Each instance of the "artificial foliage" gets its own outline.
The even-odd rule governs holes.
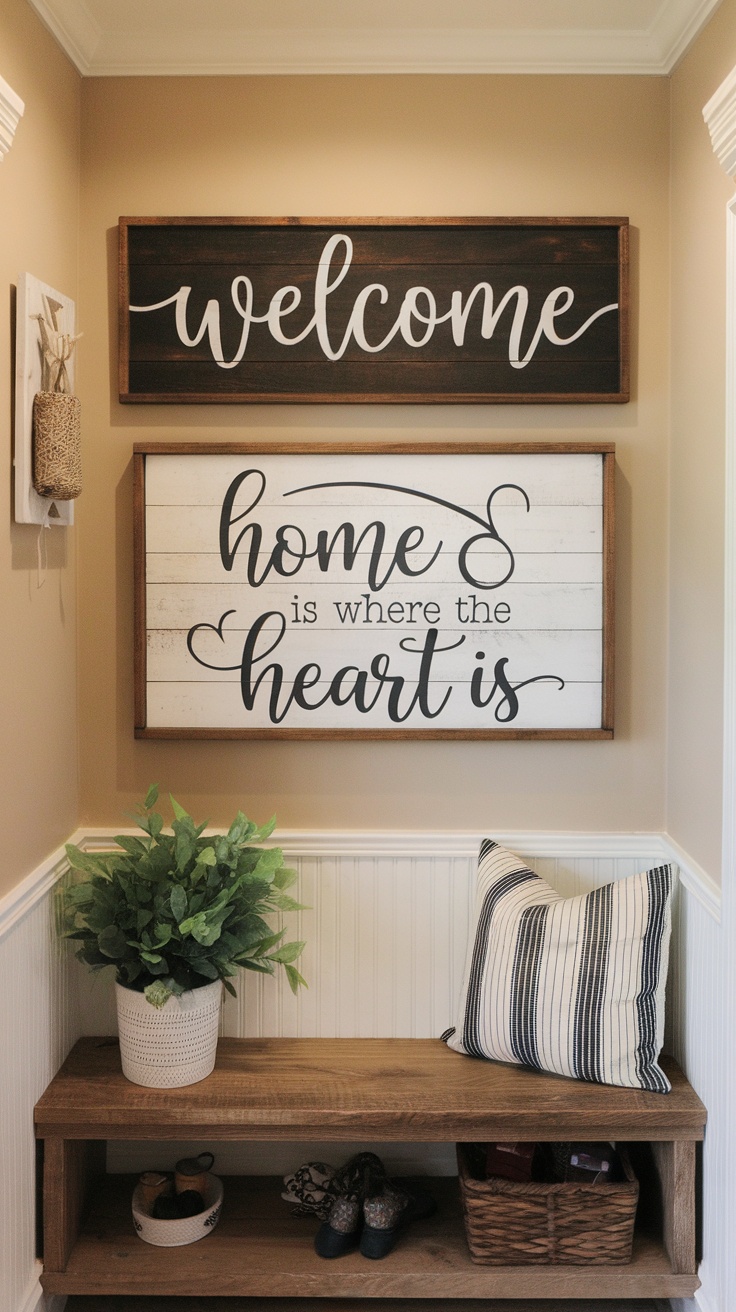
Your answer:
[[[152,786],[136,813],[137,823],[146,837],[116,836],[117,851],[91,855],[68,843],[66,850],[72,870],[61,891],[64,936],[80,942],[76,957],[94,971],[114,964],[118,983],[144,993],[153,1006],[161,1007],[169,997],[220,979],[231,994],[236,995],[231,981],[240,968],[269,974],[282,965],[294,992],[305,982],[294,964],[305,944],[301,941],[283,942],[285,929],[274,930],[264,917],[302,908],[286,891],[296,880],[296,872],[285,867],[281,849],[258,847],[273,831],[275,820],[260,828],[239,811],[226,835],[203,836],[207,821],[198,826],[174,798],[170,798],[174,816],[171,832],[165,832],[163,816],[153,809],[158,799],[158,786]]]

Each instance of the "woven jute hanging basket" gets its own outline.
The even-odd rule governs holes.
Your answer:
[[[35,394],[33,409],[33,481],[35,489],[40,496],[62,500],[71,500],[79,496],[82,490],[81,463],[81,404],[78,397],[66,393],[46,391]]]

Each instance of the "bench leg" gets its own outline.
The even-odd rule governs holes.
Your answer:
[[[105,1172],[105,1141],[66,1140],[53,1137],[44,1141],[43,1199],[44,1271],[57,1273],[65,1271],[73,1247],[78,1235],[90,1189],[95,1177]]]
[[[652,1142],[652,1149],[660,1185],[663,1211],[663,1239],[673,1273],[696,1273],[695,1183],[696,1179],[696,1143],[691,1141],[673,1141],[669,1142]]]

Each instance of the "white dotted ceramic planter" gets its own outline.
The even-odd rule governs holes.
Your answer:
[[[169,998],[161,1009],[151,1006],[144,994],[116,984],[118,1026],[123,1074],[133,1083],[149,1087],[172,1088],[197,1083],[211,1073],[215,1063],[222,991],[222,985],[219,981]]]

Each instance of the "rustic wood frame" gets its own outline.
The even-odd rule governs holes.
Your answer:
[[[629,227],[627,218],[593,217],[558,218],[514,217],[374,218],[146,217],[121,217],[119,221],[119,400],[124,403],[182,404],[322,403],[477,404],[547,404],[551,403],[588,404],[626,403],[630,398],[629,339]],[[329,229],[338,227],[364,230],[450,228],[469,230],[484,228],[553,228],[616,227],[618,231],[618,386],[610,391],[553,391],[531,390],[524,392],[453,390],[417,392],[375,390],[333,391],[317,390],[163,392],[131,389],[130,381],[130,300],[129,229],[139,227],[216,227]],[[283,359],[284,372],[289,370],[290,361]]]
[[[421,444],[349,442],[336,445],[329,443],[161,443],[136,443],[133,457],[134,509],[134,705],[136,738],[160,740],[227,740],[268,739],[297,740],[600,740],[614,738],[614,515],[615,447],[614,443],[425,443]],[[240,728],[188,728],[147,727],[146,556],[145,523],[145,460],[147,455],[272,455],[321,454],[326,455],[345,454],[453,454],[594,454],[603,456],[603,562],[602,649],[603,653],[601,727],[584,729],[428,729]]]

